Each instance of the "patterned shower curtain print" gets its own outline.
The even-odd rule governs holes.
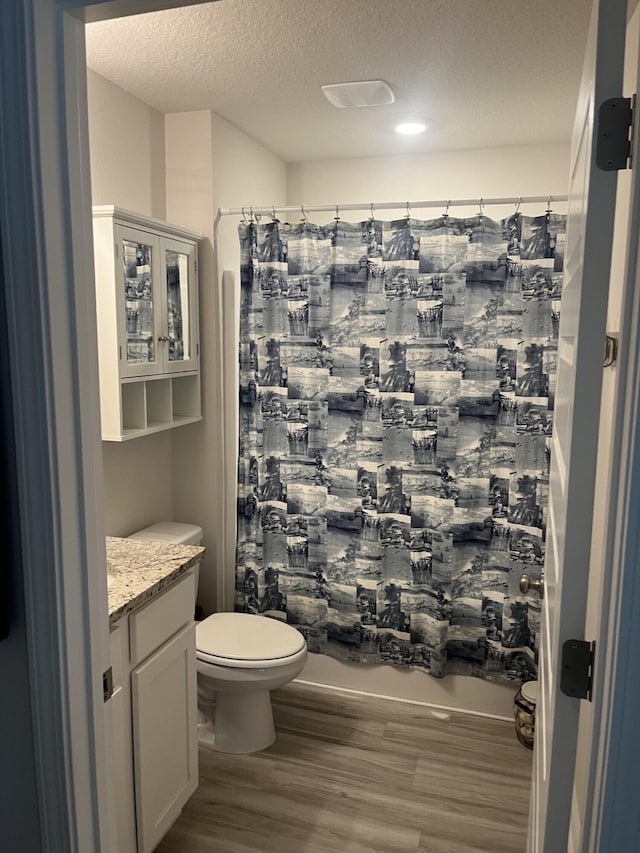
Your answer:
[[[498,222],[485,216],[330,224],[241,223],[239,227],[241,254],[240,427],[236,608],[288,621],[304,634],[310,650],[345,660],[420,667],[437,678],[454,672],[497,681],[527,681],[536,675],[541,603],[536,596],[522,596],[517,585],[522,572],[537,580],[542,571],[566,218],[550,213],[535,218],[516,214]]]

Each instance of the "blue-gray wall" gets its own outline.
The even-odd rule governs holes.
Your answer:
[[[28,659],[21,562],[17,540],[17,502],[15,473],[13,469],[13,439],[7,345],[6,320],[4,305],[5,282],[2,253],[2,233],[0,228],[0,479],[5,510],[0,515],[0,539],[6,546],[0,572],[8,572],[0,583],[0,604],[6,614],[8,608],[8,636],[0,642],[0,849],[7,851],[26,851],[37,853],[41,849],[28,674]]]

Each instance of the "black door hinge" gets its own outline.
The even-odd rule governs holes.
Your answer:
[[[596,165],[603,171],[613,171],[631,168],[631,152],[635,98],[635,94],[632,98],[611,98],[604,101],[599,107],[598,114],[596,145]]]
[[[592,700],[593,673],[595,649],[595,642],[590,642],[579,640],[571,639],[564,642],[562,650],[560,681],[560,687],[563,693],[573,698]]]

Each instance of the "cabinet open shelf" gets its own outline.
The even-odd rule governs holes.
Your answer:
[[[202,420],[200,405],[200,374],[194,374],[139,380],[123,380],[120,387],[121,398],[122,429],[103,434],[103,440],[112,441],[126,441],[134,438]]]

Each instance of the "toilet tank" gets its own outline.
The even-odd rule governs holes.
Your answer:
[[[191,524],[162,521],[149,526],[133,534],[127,538],[146,539],[158,541],[162,541],[168,544],[193,545],[200,545],[203,537],[203,531],[201,527]]]
[[[154,524],[132,534],[128,538],[149,540],[178,545],[200,545],[203,537],[203,531],[201,527],[193,524],[163,521]],[[199,561],[194,567],[196,594],[198,589],[199,571]]]

